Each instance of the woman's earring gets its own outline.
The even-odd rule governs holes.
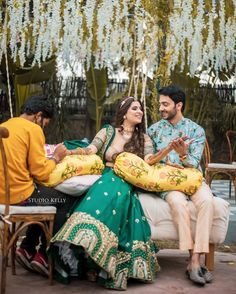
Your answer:
[[[123,117],[124,121],[126,118],[125,114]]]

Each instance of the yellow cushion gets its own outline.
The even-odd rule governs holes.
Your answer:
[[[104,165],[101,159],[98,155],[94,154],[92,155],[74,155],[66,156],[60,163],[56,165],[55,169],[51,173],[47,182],[43,182],[42,184],[46,186],[55,186],[67,179],[71,178],[73,176],[85,175],[90,174],[101,174],[104,168]]]
[[[128,182],[136,186],[148,191],[162,192],[163,191],[179,191],[183,192],[188,195],[191,195],[195,193],[201,185],[203,177],[201,172],[194,168],[176,168],[168,165],[162,164],[158,164],[151,166],[139,157],[131,153],[124,152],[117,156],[114,168],[115,173],[121,177]]]

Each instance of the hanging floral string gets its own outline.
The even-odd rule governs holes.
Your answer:
[[[151,52],[151,61],[147,71],[150,75],[155,69],[158,57],[158,47],[154,53],[150,51],[153,46],[153,40],[158,40],[158,25],[145,9],[145,0],[66,0],[53,0],[49,1],[35,0],[9,0],[5,2],[5,7],[0,7],[0,22],[4,24],[4,19],[8,14],[7,25],[7,36],[3,37],[3,31],[0,27],[1,42],[0,47],[0,61],[4,51],[2,39],[6,37],[11,56],[15,62],[22,67],[32,59],[31,65],[40,64],[54,55],[63,57],[66,62],[70,63],[72,57],[82,64],[88,69],[92,59],[96,68],[115,66],[128,65],[133,56],[133,49],[135,45],[136,56],[139,60],[137,70],[141,63],[146,63]],[[201,0],[197,1],[181,0],[172,0],[173,8],[169,18],[169,25],[170,29],[166,36],[166,51],[171,53],[168,70],[171,71],[179,64],[182,71],[187,64],[188,68],[192,76],[200,69],[211,67],[217,72],[224,70],[231,70],[235,63],[235,41],[236,29],[235,20],[236,0],[229,0],[232,8],[231,15],[226,17],[226,0]],[[133,31],[135,27],[137,41],[134,45]]]
[[[191,76],[204,69],[214,69],[217,75],[220,71],[224,70],[228,71],[233,69],[235,65],[235,50],[236,42],[234,37],[236,34],[236,0],[231,0],[231,15],[226,18],[225,12],[226,10],[226,0],[217,1],[215,0],[210,1],[200,0],[195,3],[195,1],[181,0],[174,0],[174,5],[173,12],[169,20],[170,24],[170,31],[167,37],[167,50],[171,51],[171,59],[169,63],[169,71],[171,71],[180,63],[182,70],[185,65],[188,65],[190,74]],[[206,2],[208,2],[208,9],[206,3]],[[209,29],[206,31],[206,27]]]
[[[11,87],[9,73],[8,59],[7,48],[7,41],[6,37],[7,25],[7,14],[4,21],[3,30],[2,28],[3,36],[4,36],[2,40],[1,49],[2,47],[5,57],[6,71],[7,77],[7,81],[8,97],[10,112],[10,117],[13,117],[12,97],[11,96]]]

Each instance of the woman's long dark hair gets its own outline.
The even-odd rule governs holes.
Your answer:
[[[144,117],[143,115],[142,122],[136,125],[133,133],[131,138],[124,146],[124,151],[130,152],[135,154],[141,157],[142,158],[144,158],[144,134],[145,130],[144,121]],[[123,129],[124,116],[128,113],[127,112],[131,105],[134,101],[138,101],[133,97],[125,97],[118,104],[116,113],[114,126],[121,129],[121,133]],[[141,108],[143,111],[143,106],[141,102],[139,101]]]

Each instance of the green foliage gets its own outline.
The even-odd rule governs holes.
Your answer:
[[[223,134],[228,130],[236,130],[236,105],[235,105],[228,104],[224,105],[223,109],[221,108],[217,115],[217,117],[218,119],[214,122],[213,127],[218,130]]]
[[[106,68],[99,69],[95,69],[93,63],[91,63],[91,65],[89,69],[86,73],[87,89],[90,96],[89,102],[87,106],[88,108],[88,112],[91,119],[96,120],[96,131],[98,132],[101,127],[101,122],[103,114],[105,98],[108,83],[107,70]]]

